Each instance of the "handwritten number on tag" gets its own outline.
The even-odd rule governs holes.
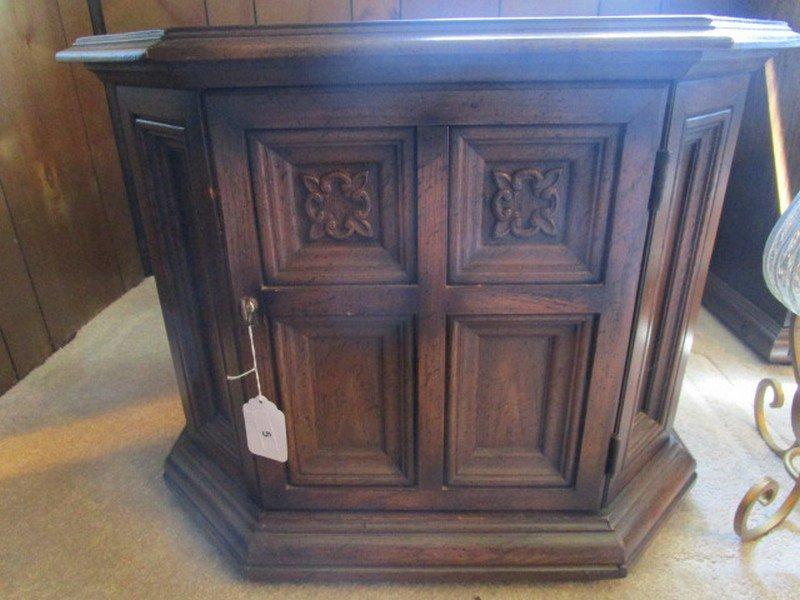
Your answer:
[[[243,407],[243,411],[248,449],[253,454],[281,462],[286,462],[288,457],[285,418],[284,414],[278,409],[276,405],[263,396],[259,395],[247,402]]]

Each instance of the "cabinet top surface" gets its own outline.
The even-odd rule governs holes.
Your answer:
[[[631,17],[498,18],[368,22],[315,25],[182,28],[144,31],[79,38],[71,47],[58,53],[57,59],[63,61],[106,63],[161,63],[298,58],[322,59],[385,56],[558,53],[756,51],[800,46],[800,34],[793,32],[786,23],[711,16],[638,16]]]

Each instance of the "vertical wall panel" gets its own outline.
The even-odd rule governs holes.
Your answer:
[[[208,24],[214,26],[239,25],[249,25],[255,23],[255,10],[253,0],[206,0],[206,7],[208,20]]]
[[[656,14],[660,13],[661,4],[662,0],[601,0],[599,14],[604,15],[633,15]]]
[[[73,64],[71,66],[80,103],[94,170],[109,226],[109,231],[125,289],[129,289],[142,281],[143,273],[133,221],[126,193],[104,87],[99,79],[81,65]],[[92,28],[86,0],[58,0],[66,41],[70,44],[76,37],[92,35]]]
[[[567,2],[555,2],[551,0],[500,0],[500,16],[584,16],[597,15],[599,0],[571,0]]]
[[[105,22],[108,33],[146,29],[172,27],[195,26],[202,26],[207,24],[204,0],[103,0],[102,5]]]
[[[661,12],[667,14],[706,14],[739,16],[741,11],[746,3],[745,0],[661,0]]]
[[[778,101],[779,119],[774,119],[770,124],[774,136],[779,136],[783,143],[781,149],[773,148],[774,160],[784,162],[786,172],[786,186],[791,197],[800,191],[800,49],[791,49],[780,53],[774,58],[775,72],[768,75]],[[794,30],[800,29],[800,3],[796,0],[750,0],[754,17],[787,21]]]
[[[45,324],[28,273],[22,253],[17,241],[15,231],[3,192],[0,186],[0,333],[5,341],[4,346],[9,355],[18,376],[22,377],[33,368],[45,360],[52,350]]]
[[[10,355],[2,337],[2,331],[0,331],[0,395],[16,383],[17,379],[11,359]]]
[[[353,21],[376,20],[400,19],[400,4],[401,0],[353,0]]]
[[[464,0],[456,2],[444,0],[402,0],[401,13],[403,19],[432,18],[483,17],[496,17],[499,13],[499,0]]]
[[[0,72],[3,78],[3,92],[0,96],[0,176],[16,230],[53,343],[57,346],[67,341],[83,323],[121,293],[122,285],[105,214],[99,194],[71,69],[54,61],[54,53],[66,45],[57,4],[52,1],[21,2],[2,0],[0,4],[0,34],[5,48],[0,55]]]
[[[326,22],[347,21],[351,20],[351,5],[350,0],[255,0],[256,18],[258,23],[262,24],[273,23],[299,23],[314,22],[319,23]]]

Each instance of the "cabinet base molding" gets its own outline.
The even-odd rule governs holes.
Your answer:
[[[392,511],[290,511],[260,510],[243,487],[217,466],[184,431],[166,461],[165,480],[216,543],[226,551],[247,578],[259,580],[441,582],[510,581],[611,578],[624,576],[653,534],[695,479],[695,462],[675,434],[605,510],[597,514],[576,512],[498,512],[486,511],[436,512]]]

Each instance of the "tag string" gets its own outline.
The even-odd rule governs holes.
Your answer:
[[[263,396],[262,391],[255,346],[254,339],[253,326],[249,324],[247,328],[252,358],[253,367],[249,370],[237,375],[228,375],[227,379],[232,381],[241,379],[251,374],[255,375],[257,390],[259,398]]]

